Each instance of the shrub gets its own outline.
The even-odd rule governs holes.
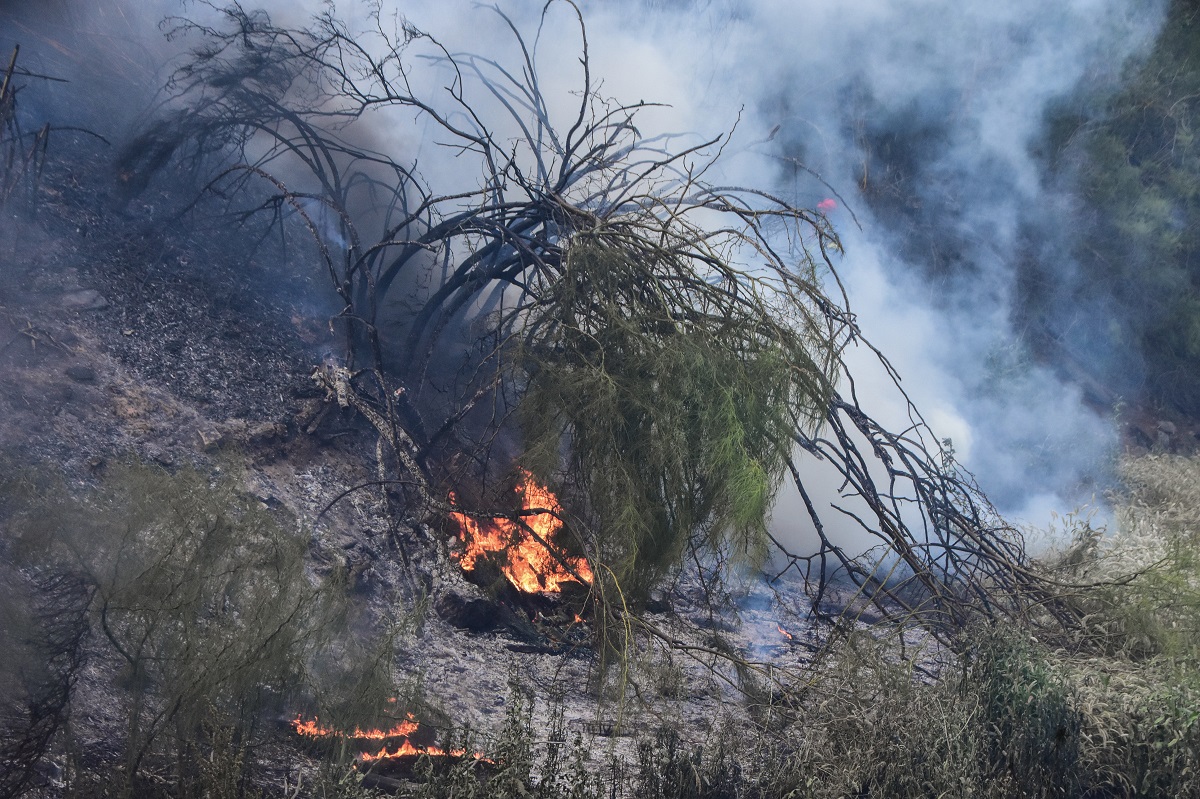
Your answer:
[[[185,469],[174,475],[143,464],[117,467],[100,488],[83,499],[48,495],[32,500],[17,525],[25,557],[53,563],[83,577],[92,588],[91,621],[107,662],[114,664],[114,689],[124,712],[120,772],[125,792],[131,792],[148,757],[174,763],[178,791],[199,791],[199,762],[220,747],[234,760],[262,734],[263,711],[274,708],[300,684],[306,662],[330,620],[331,602],[305,574],[306,539],[282,528],[259,503],[239,492],[233,479]]]

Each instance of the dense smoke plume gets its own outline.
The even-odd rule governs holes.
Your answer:
[[[841,233],[845,254],[838,266],[863,331],[892,360],[913,400],[1001,510],[1043,524],[1047,508],[1068,509],[1102,488],[1115,441],[1111,423],[1086,404],[1082,390],[1033,360],[1012,320],[1019,252],[1060,252],[1069,271],[1063,230],[1045,222],[1061,199],[1045,188],[1035,148],[1049,107],[1085,81],[1097,86],[1116,79],[1123,63],[1145,49],[1159,25],[1162,3],[1138,0],[1080,0],[1051,4],[1025,0],[1004,4],[942,0],[853,0],[839,3],[780,0],[621,0],[580,3],[588,26],[593,69],[608,96],[668,104],[639,118],[645,135],[668,131],[698,139],[733,129],[717,183],[768,188],[799,204],[824,209]],[[25,66],[69,78],[71,85],[48,88],[31,112],[59,124],[90,124],[117,138],[147,113],[187,38],[167,42],[158,23],[165,13],[212,14],[206,6],[61,0],[32,9],[8,3],[0,45],[21,41]],[[507,53],[514,43],[495,15],[465,3],[387,4],[384,9],[437,36],[450,52]],[[569,12],[552,16],[536,40],[548,99],[568,110],[575,101],[579,39]],[[851,353],[864,406],[887,426],[906,427],[907,408],[868,353]],[[380,126],[359,134],[382,141],[404,136],[408,154],[429,177],[470,182],[455,159],[417,129]],[[536,30],[542,2],[509,0],[499,4],[521,30]],[[325,4],[266,3],[280,23],[298,24]],[[368,26],[365,5],[343,1],[337,9],[353,29]],[[786,495],[776,518],[782,532],[795,536],[784,519],[801,517]],[[65,119],[68,110],[91,118]]]
[[[1108,0],[1051,4],[1020,2],[1003,5],[915,0],[902,2],[796,3],[762,1],[646,5],[627,2],[606,26],[593,17],[594,36],[610,36],[618,45],[605,47],[608,59],[653,51],[633,72],[644,77],[666,67],[672,77],[654,85],[670,87],[683,75],[694,76],[680,98],[665,97],[693,126],[733,117],[744,106],[739,132],[748,154],[730,180],[768,185],[810,208],[836,195],[837,206],[826,205],[843,238],[846,255],[839,267],[863,329],[897,366],[907,390],[938,434],[952,440],[957,459],[977,474],[984,489],[1001,510],[1034,523],[1045,523],[1049,509],[1067,510],[1103,490],[1116,443],[1112,423],[1080,387],[1062,378],[1062,364],[1036,363],[1014,321],[1019,262],[1032,249],[1066,275],[1074,271],[1062,197],[1045,185],[1039,147],[1049,107],[1080,88],[1115,83],[1125,62],[1146,50],[1161,20],[1162,4]],[[903,428],[907,417],[882,380],[875,384],[864,356],[860,392],[883,423]],[[1101,403],[1128,387],[1127,376],[1111,374],[1112,391]],[[621,64],[609,62],[605,74],[621,73]]]

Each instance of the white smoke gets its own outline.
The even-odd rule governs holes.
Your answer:
[[[1000,4],[954,0],[856,0],[836,3],[781,0],[687,4],[591,3],[587,5],[595,51],[610,82],[670,103],[683,129],[711,131],[730,126],[741,111],[742,140],[752,142],[780,125],[773,139],[730,162],[732,181],[790,191],[798,202],[813,207],[831,191],[785,158],[798,158],[846,199],[859,225],[844,207],[831,212],[844,241],[846,256],[838,266],[863,329],[897,367],[906,389],[939,436],[952,439],[958,459],[977,475],[985,491],[1009,516],[1044,524],[1048,508],[1068,509],[1102,488],[1117,440],[1111,422],[1084,405],[1080,390],[1029,359],[1011,323],[1021,220],[1054,202],[1044,187],[1033,150],[1051,103],[1070,94],[1082,81],[1116,77],[1125,61],[1146,49],[1162,21],[1162,4],[1122,0],[1080,0],[1050,4],[1029,0]],[[911,202],[928,204],[913,215],[953,234],[958,268],[941,273],[918,252],[902,251],[904,217],[876,218],[861,187],[886,192],[893,177]],[[865,353],[850,353],[869,412],[887,424],[906,425],[906,409]],[[918,160],[901,176],[870,174],[887,159],[871,149],[896,138],[896,128],[906,151],[893,154]],[[793,518],[794,502],[785,499],[778,518]]]

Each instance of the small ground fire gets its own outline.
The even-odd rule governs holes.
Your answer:
[[[408,738],[419,730],[420,724],[411,713],[405,719],[389,729],[363,729],[356,727],[353,732],[344,732],[330,727],[322,726],[317,718],[306,720],[298,715],[292,722],[293,728],[298,735],[317,739],[334,738],[363,741],[385,741],[384,745],[376,752],[362,752],[358,757],[361,763],[372,763],[426,755],[432,757],[464,757],[467,753],[465,749],[454,749],[448,750],[435,746],[415,746]],[[397,744],[390,749],[386,742],[399,739]],[[484,759],[482,753],[475,753],[475,759]]]
[[[520,522],[508,519],[481,520],[462,513],[450,514],[459,527],[459,538],[464,550],[454,555],[466,572],[473,571],[480,558],[489,557],[495,558],[504,575],[519,590],[526,593],[555,593],[561,591],[564,584],[581,581],[590,585],[594,577],[586,558],[558,553],[558,558],[548,550],[562,526],[560,505],[555,495],[547,488],[538,484],[531,474],[522,469],[520,484],[515,489],[522,499],[522,509],[547,511],[522,517]]]

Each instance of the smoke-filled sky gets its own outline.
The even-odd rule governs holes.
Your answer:
[[[900,371],[906,389],[940,438],[950,438],[958,456],[1001,510],[1033,523],[1046,523],[1048,509],[1068,510],[1101,484],[1116,442],[1111,423],[1084,407],[1080,391],[1032,361],[1011,323],[1018,251],[1061,252],[1063,272],[1071,270],[1069,232],[1045,221],[1062,200],[1045,188],[1035,150],[1049,105],[1087,81],[1093,85],[1116,79],[1124,62],[1146,50],[1162,19],[1160,0],[837,0],[583,0],[594,75],[603,81],[602,93],[624,100],[668,103],[641,118],[642,133],[675,132],[710,137],[736,128],[721,174],[711,181],[767,188],[809,207],[836,196],[838,206],[828,212],[843,240],[845,256],[836,264],[864,331]],[[0,6],[23,21],[0,33],[0,45],[22,40],[26,66],[65,71],[106,110],[105,131],[116,136],[135,125],[181,43],[165,43],[157,20],[180,9],[173,2],[55,1],[36,11],[13,1]],[[462,0],[419,2],[383,1],[385,12],[396,11],[455,50],[513,55],[512,39],[492,13]],[[566,120],[577,102],[579,34],[569,7],[554,8],[537,46],[544,93]],[[900,400],[867,353],[851,353],[865,407],[885,424],[906,425]],[[499,5],[525,31],[535,31],[543,0],[500,0]],[[436,146],[417,130],[374,130],[373,137],[404,136],[417,157],[436,159]],[[325,3],[265,2],[279,20],[297,24]],[[338,13],[365,26],[362,4],[341,0]],[[114,89],[121,80],[141,80],[145,94]],[[786,497],[777,518],[795,516]],[[1046,238],[1029,248],[1030,230]]]

